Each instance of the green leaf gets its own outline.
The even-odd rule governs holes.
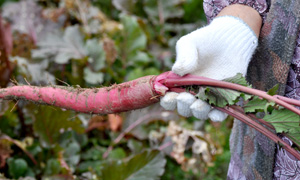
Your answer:
[[[206,87],[206,89],[199,89],[199,93],[197,95],[198,98],[208,102],[219,107],[224,107],[228,105],[232,105],[236,103],[242,98],[245,100],[249,99],[253,96],[244,93],[233,90],[220,88],[210,87]],[[244,86],[250,87],[246,80],[242,75],[243,74],[238,73],[237,75],[229,78],[224,79],[223,81],[238,84]]]
[[[113,161],[109,163],[106,164],[102,170],[102,179],[105,180],[150,180],[159,179],[159,177],[163,174],[166,161],[162,154],[158,151],[157,150],[153,150],[151,151],[144,151],[144,152],[137,155],[126,161]]]
[[[84,79],[87,83],[94,84],[98,84],[98,85],[103,83],[104,78],[104,74],[101,72],[95,72],[91,71],[89,67],[85,67],[84,70]]]
[[[227,78],[223,80],[223,81],[237,84],[251,88],[252,87],[247,81],[245,77],[240,73],[238,73],[238,74],[232,77]],[[240,94],[240,95],[245,101],[250,99],[253,96],[248,94],[242,93]]]
[[[272,95],[270,96],[276,95],[279,87],[279,84],[276,84],[274,87],[267,91],[267,94]]]
[[[266,114],[269,113],[270,113],[274,110],[275,102],[267,102],[265,106],[264,111]]]
[[[29,82],[32,82],[36,84],[43,84],[46,82],[47,84],[52,83],[50,84],[55,84],[55,77],[47,71],[48,65],[49,67],[49,63],[47,60],[39,61],[41,62],[31,63],[28,59],[21,57],[16,56],[14,57],[10,57],[10,61],[17,63],[18,71],[22,76],[26,77]]]
[[[250,86],[244,76],[240,73],[236,74],[235,76],[227,78],[221,81],[229,82],[241,85],[248,87],[251,87],[251,84]]]
[[[66,144],[62,145],[63,146],[65,150],[64,154],[64,158],[70,167],[75,167],[78,163],[80,159],[80,147],[79,143],[73,140],[70,140],[72,141]]]
[[[45,175],[54,175],[58,174],[61,170],[60,162],[56,159],[52,159],[54,158],[50,159],[47,162],[45,170]]]
[[[226,89],[221,88],[207,87],[205,92],[205,96],[199,94],[199,96],[198,97],[203,100],[208,100],[209,104],[213,104],[219,107],[223,107],[227,105],[232,105],[239,101],[239,97],[241,97],[241,94],[244,94],[237,91]],[[205,99],[202,98],[206,97],[205,98]]]
[[[158,24],[162,21],[164,21],[171,18],[179,18],[183,16],[185,14],[184,13],[183,9],[178,7],[178,5],[183,1],[179,0],[175,0],[169,1],[164,0],[160,1],[154,0],[145,0],[144,3],[144,9],[147,14],[149,18],[153,23],[157,25]],[[161,9],[161,13],[160,11]]]
[[[27,162],[23,159],[19,158],[17,159],[9,158],[8,161],[9,174],[14,178],[18,179],[20,177],[24,176],[28,168],[28,166]]]
[[[82,158],[82,159],[87,160],[101,160],[102,158],[103,153],[106,151],[106,148],[99,146],[94,146],[90,148],[85,152],[81,154]]]
[[[255,96],[254,98],[247,103],[244,107],[244,111],[247,112],[253,112],[262,111],[264,110],[267,103],[267,100],[263,99],[258,98],[260,97]]]
[[[199,11],[199,9],[203,9],[203,1],[195,0],[187,0],[185,4],[183,5],[184,10],[184,14],[183,18],[185,22],[194,23],[200,20],[202,20],[206,19],[204,11]]]
[[[243,106],[244,107],[244,111],[247,112],[252,113],[256,112],[260,112],[264,111],[265,113],[272,112],[273,108],[274,110],[273,106],[275,105],[275,102],[269,102],[265,99],[260,98],[256,96],[254,96],[253,99],[251,99],[248,103]]]
[[[87,53],[87,54],[89,57],[89,63],[91,63],[94,71],[98,71],[105,67],[105,60],[106,56],[101,43],[96,39],[88,39],[85,46]]]
[[[116,159],[114,160],[125,158],[126,156],[126,155],[125,151],[121,148],[116,148],[112,150],[109,154],[109,158],[112,159]]]
[[[150,60],[150,58],[148,54],[144,52],[140,51],[139,50],[136,54],[132,55],[131,54],[130,60],[135,63],[137,63],[141,65],[149,62]]]
[[[90,171],[88,170],[97,171],[95,172],[100,173],[102,166],[104,162],[105,161],[95,160],[89,160],[91,161],[86,161],[80,162],[79,167],[78,165],[78,170],[80,173]]]
[[[40,106],[39,110],[36,114],[36,118],[34,122],[33,127],[35,132],[39,136],[40,140],[42,146],[47,147],[51,146],[57,143],[58,139],[61,134],[61,131],[67,130],[71,129],[79,133],[83,133],[84,132],[84,128],[82,127],[81,122],[77,117],[72,119],[73,120],[68,120],[71,116],[71,111],[63,111],[59,109],[53,109],[52,107],[46,106]]]
[[[131,80],[137,79],[137,78],[149,75],[156,75],[160,74],[160,71],[155,68],[145,68],[147,69],[142,68],[138,67],[140,68],[135,68],[134,70],[129,72],[128,74],[128,78],[126,78],[130,81]]]
[[[277,133],[284,133],[293,140],[296,144],[300,145],[300,126],[299,128],[300,122],[300,116],[291,111],[287,109],[282,109],[280,110],[273,110],[271,114],[267,114],[263,119],[266,121],[271,123],[275,128]]]
[[[137,153],[142,151],[143,147],[143,143],[134,139],[129,139],[127,143],[128,148],[134,153],[136,154]]]
[[[136,51],[145,49],[146,45],[146,41],[147,41],[145,33],[143,31],[139,25],[136,18],[132,16],[123,15],[122,17],[121,15],[121,21],[124,27],[124,41],[125,43],[123,48],[125,48],[128,58],[133,56]]]
[[[38,49],[32,50],[32,57],[35,58],[50,59],[54,58],[54,61],[59,64],[66,64],[68,63],[70,59],[80,59],[86,56],[86,52],[84,46],[83,37],[79,30],[79,26],[75,25],[77,26],[70,26],[66,28],[63,35],[60,33],[55,33],[49,34],[42,40],[38,42]]]
[[[34,143],[30,146],[29,146],[26,148],[30,154],[32,154],[34,156],[38,155],[37,154],[42,152],[42,149],[39,144],[38,141],[34,141]]]
[[[9,104],[8,108],[4,114],[4,115],[1,116],[0,125],[0,132],[5,134],[13,138],[17,136],[15,132],[20,130],[18,126],[19,124],[18,115],[9,111],[14,107],[14,104],[10,103],[12,104]]]

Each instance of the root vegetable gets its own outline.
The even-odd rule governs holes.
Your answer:
[[[37,103],[50,105],[85,113],[102,114],[106,114],[117,113],[142,108],[150,105],[159,101],[158,94],[153,89],[153,83],[156,76],[147,76],[138,79],[109,87],[97,88],[77,88],[61,86],[57,86],[41,87],[24,85],[8,87],[6,88],[0,89],[0,98],[10,100],[17,99],[15,100],[21,99],[28,100]]]

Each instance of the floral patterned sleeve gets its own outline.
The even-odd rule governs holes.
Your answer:
[[[264,20],[267,12],[268,11],[269,1],[270,0],[204,0],[203,3],[204,12],[205,12],[208,22],[209,23],[212,19],[218,15],[221,10],[227,6],[234,4],[242,4],[247,5],[257,10]]]

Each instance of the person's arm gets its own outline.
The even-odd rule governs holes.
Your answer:
[[[239,18],[245,22],[255,33],[257,36],[258,38],[262,24],[262,19],[260,15],[256,10],[249,6],[245,5],[238,4],[234,4],[224,8],[217,16],[217,17],[226,16],[234,16]]]

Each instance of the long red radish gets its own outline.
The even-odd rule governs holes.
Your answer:
[[[0,98],[9,100],[16,99],[16,100],[21,99],[32,101],[41,104],[45,104],[73,110],[78,112],[98,114],[106,114],[117,113],[142,108],[150,105],[159,101],[158,94],[153,89],[153,83],[156,76],[147,76],[135,80],[116,85],[113,85],[109,87],[97,88],[77,88],[61,86],[57,86],[41,87],[24,85],[7,87],[7,88],[0,89]]]

